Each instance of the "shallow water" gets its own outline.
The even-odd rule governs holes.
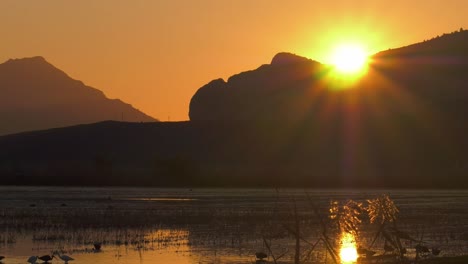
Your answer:
[[[329,201],[350,199],[364,201],[383,193],[389,194],[400,210],[399,219],[401,228],[417,238],[426,241],[428,245],[440,247],[444,255],[455,255],[468,253],[468,191],[458,190],[443,191],[341,190],[282,190],[258,189],[192,189],[130,188],[75,188],[53,187],[0,187],[0,254],[6,257],[3,263],[25,263],[29,256],[50,254],[55,250],[74,258],[76,263],[126,263],[130,264],[157,263],[255,263],[254,252],[267,251],[262,238],[275,232],[267,229],[277,221],[286,221],[291,218],[292,201],[297,204],[304,225],[316,226],[310,205],[310,200],[325,212]],[[278,255],[289,250],[282,261],[287,262],[292,260],[294,239],[284,234],[271,239],[273,253]],[[322,247],[312,253],[314,260],[324,260],[326,256]],[[93,242],[102,242],[102,251],[93,250]],[[310,228],[309,241],[316,239],[316,230]],[[362,241],[367,242],[372,238],[368,235],[363,235]],[[411,249],[415,245],[408,242],[407,247]],[[308,245],[303,244],[305,252]]]

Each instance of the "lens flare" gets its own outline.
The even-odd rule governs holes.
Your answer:
[[[358,256],[356,244],[355,239],[353,235],[349,233],[343,233],[341,239],[340,259],[343,264],[347,264],[356,263]]]
[[[355,74],[363,71],[366,66],[367,62],[367,55],[364,49],[359,46],[355,45],[343,45],[336,48],[333,55],[332,59],[332,63],[336,68],[340,72],[346,74]]]

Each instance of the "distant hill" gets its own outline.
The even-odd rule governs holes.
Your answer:
[[[416,123],[401,134],[396,134],[390,129],[385,133],[371,133],[368,138],[353,138],[346,123],[327,129],[311,123],[296,124],[285,122],[264,122],[260,125],[249,122],[216,122],[210,121],[186,122],[125,123],[108,121],[99,123],[10,135],[0,137],[0,184],[31,185],[136,186],[183,187],[300,187],[323,188],[468,188],[466,174],[468,167],[466,128],[455,129],[450,137],[435,141],[430,131],[420,130]]]
[[[27,131],[89,123],[107,120],[122,120],[136,122],[152,122],[156,120],[127,104],[117,99],[108,99],[101,91],[85,85],[80,81],[72,79],[62,71],[56,68],[41,57],[33,57],[21,59],[11,59],[0,65],[0,135]]]
[[[335,75],[332,67],[289,53],[278,53],[270,63],[253,70],[234,75],[226,81],[219,78],[198,89],[190,104],[190,122],[131,123],[109,122],[17,134],[0,137],[0,184],[114,185],[175,186],[298,187],[331,188],[468,188],[468,123],[466,119],[468,112],[468,32],[461,31],[410,46],[384,51],[374,55],[367,74],[352,82]]]

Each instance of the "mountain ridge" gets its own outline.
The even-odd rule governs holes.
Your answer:
[[[82,81],[73,79],[63,71],[57,68],[41,56],[29,57],[31,58],[10,59],[0,65],[0,112],[0,116],[4,121],[0,126],[0,135],[25,131],[67,126],[84,123],[92,123],[105,120],[122,120],[138,122],[153,122],[157,120],[149,116],[118,99],[108,99],[103,92],[95,88],[85,85]]]
[[[370,57],[367,73],[352,82],[343,81],[331,66],[289,53],[282,52],[274,56],[271,64],[264,64],[256,69],[232,75],[227,81],[221,80],[210,82],[197,90],[190,103],[189,110],[190,120],[253,120],[294,118],[303,114],[304,109],[291,110],[300,105],[306,105],[305,96],[317,93],[329,98],[340,100],[344,97],[356,97],[356,103],[364,107],[371,100],[379,100],[385,105],[390,100],[394,100],[391,107],[400,107],[401,101],[395,93],[410,94],[415,98],[429,100],[420,104],[432,104],[436,101],[437,112],[456,107],[467,110],[460,100],[468,99],[468,91],[464,87],[468,56],[468,31],[464,30],[423,42],[399,48],[379,52]],[[321,107],[322,99],[311,102],[310,108]],[[407,113],[416,112],[406,108]],[[451,114],[459,115],[454,109]],[[441,102],[448,98],[451,102]],[[278,107],[283,109],[277,111]]]

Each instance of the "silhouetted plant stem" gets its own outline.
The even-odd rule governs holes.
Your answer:
[[[298,215],[297,210],[297,205],[295,199],[294,201],[294,208],[295,226],[296,230],[295,235],[296,242],[295,249],[295,264],[300,264],[300,224]]]
[[[315,215],[319,220],[319,223],[322,230],[321,236],[322,236],[321,240],[323,241],[325,245],[327,250],[330,254],[334,262],[338,264],[338,255],[334,249],[327,234],[327,230],[328,230],[327,226],[320,213],[318,208],[313,202],[309,194],[306,191],[307,200],[308,198],[309,203],[311,206]]]
[[[273,262],[276,264],[277,264],[277,262],[273,252],[272,253],[271,247],[269,243],[265,237],[263,236],[262,238],[265,245],[273,259]]]
[[[369,248],[372,248],[374,245],[376,241],[382,232],[384,228],[385,224],[386,223],[381,223],[383,224],[380,224],[379,228],[370,245]]]

